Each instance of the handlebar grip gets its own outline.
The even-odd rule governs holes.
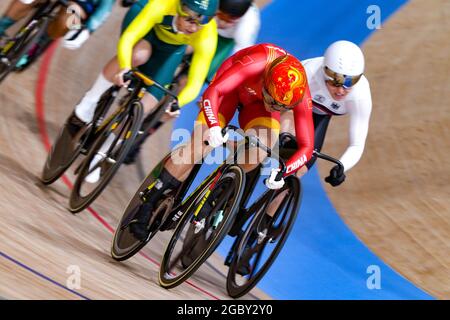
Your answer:
[[[338,168],[338,175],[341,176],[344,174],[344,168],[342,164],[337,164]]]
[[[177,100],[175,100],[175,101],[171,106],[171,112],[174,112],[180,110],[180,107]]]
[[[280,181],[283,177],[284,173],[283,170],[281,170],[277,173],[276,177],[276,181]]]
[[[125,83],[126,82],[133,80],[133,72],[131,71],[129,71],[123,75],[123,79]]]

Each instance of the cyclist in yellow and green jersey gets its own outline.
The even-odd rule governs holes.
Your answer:
[[[91,89],[87,92],[69,119],[69,124],[72,128],[71,132],[76,132],[82,127],[92,121],[97,103],[103,93],[114,84],[121,86],[125,84],[122,76],[132,68],[137,68],[142,72],[163,85],[169,85],[173,79],[176,69],[181,62],[187,46],[193,47],[194,53],[186,87],[179,93],[179,102],[180,108],[193,100],[200,92],[216,50],[218,37],[216,23],[213,18],[218,8],[219,0],[139,0],[130,9],[124,19],[122,27],[122,33],[118,46],[118,54],[107,63]],[[147,93],[142,100],[145,113],[151,111],[162,97],[164,93],[153,87],[149,87]],[[100,176],[100,167],[85,178],[89,182],[96,182]],[[168,112],[169,117],[177,117],[179,112]],[[95,165],[95,157],[91,165]]]

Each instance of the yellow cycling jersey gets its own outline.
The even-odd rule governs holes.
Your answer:
[[[147,4],[131,23],[123,33],[119,41],[118,48],[118,57],[120,68],[132,69],[132,55],[133,47],[153,29],[157,37],[163,42],[174,45],[190,45],[194,50],[186,87],[179,93],[179,105],[182,106],[190,102],[196,98],[199,93],[206,78],[213,58],[216,50],[218,37],[216,21],[213,18],[209,23],[202,27],[195,33],[190,35],[176,32],[172,23],[177,17],[177,8],[180,0],[150,0]]]

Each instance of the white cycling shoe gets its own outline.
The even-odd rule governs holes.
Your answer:
[[[84,180],[88,183],[92,183],[90,184],[96,183],[99,181],[101,173],[101,168],[99,167],[92,172],[88,175],[86,176]],[[95,155],[89,166],[89,169],[93,168],[96,164],[104,158],[100,155],[98,154],[96,155]]]

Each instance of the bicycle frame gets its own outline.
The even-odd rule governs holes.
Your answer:
[[[185,194],[190,187],[202,164],[196,164],[186,180],[178,191],[175,196],[174,207],[170,212],[167,219],[162,224],[160,230],[163,231],[169,226],[177,222],[186,211],[188,211],[192,204],[197,203],[198,196],[192,199],[193,195],[197,195],[197,191],[202,190],[205,186],[209,185],[208,191],[204,194],[199,206],[196,210],[194,216],[196,217],[200,211],[214,187],[216,182],[220,179],[230,166],[235,165],[239,154],[241,153],[243,149],[253,146],[261,147],[270,154],[277,155],[265,146],[260,143],[258,138],[250,136],[244,136],[244,139],[238,142],[238,146],[234,152],[217,168],[206,178],[202,182],[184,201],[182,200]],[[246,197],[243,197],[239,206],[241,208],[247,204],[251,191]],[[257,182],[258,178],[253,178],[250,184],[246,184],[247,188],[250,185],[253,189]],[[229,125],[223,129],[225,132],[231,129],[235,131],[239,128]],[[281,164],[284,172],[285,166],[284,161],[280,159]],[[257,172],[261,165],[259,165],[257,169],[254,170],[254,175],[259,176]],[[232,157],[233,161],[229,162]]]
[[[105,128],[110,125],[113,120],[117,118],[116,127],[124,117],[132,114],[133,110],[132,106],[134,101],[138,102],[144,95],[146,91],[145,85],[155,86],[176,99],[177,98],[174,94],[150,78],[135,70],[132,70],[123,76],[131,84],[126,88],[129,92],[128,96],[125,96],[119,107],[114,110],[105,120],[104,118],[121,87],[116,85],[110,88],[100,99],[98,104],[100,107],[95,111],[92,123],[94,130],[90,130],[84,140],[83,144],[87,141],[94,141]],[[109,148],[105,154],[109,154],[118,142],[125,128],[122,127]],[[74,172],[78,173],[83,164],[83,161]],[[99,163],[90,170],[91,171],[95,170],[100,164]],[[108,101],[101,103],[102,99],[108,99]],[[87,153],[87,149],[83,148],[84,153]]]
[[[57,7],[61,6],[68,7],[70,1],[64,0],[59,0],[52,2],[49,0],[37,6],[36,11],[19,30],[14,37],[9,40],[1,49],[0,55],[4,60],[4,57],[15,44],[19,40],[32,28],[36,25],[41,18],[46,17],[50,17]]]

